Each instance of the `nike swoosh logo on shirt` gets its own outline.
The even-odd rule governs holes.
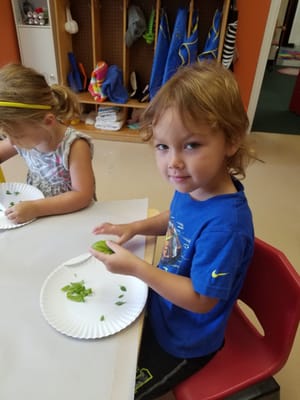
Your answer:
[[[212,278],[216,278],[218,277],[227,275],[228,273],[223,272],[217,273],[216,270],[217,269],[213,270],[211,274]]]

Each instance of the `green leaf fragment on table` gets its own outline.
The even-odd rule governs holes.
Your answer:
[[[66,297],[70,300],[77,302],[85,302],[85,298],[93,293],[91,288],[86,288],[83,280],[79,282],[71,282],[70,284],[63,287],[60,289],[64,292],[66,292]]]
[[[114,253],[113,250],[108,247],[105,240],[101,240],[92,244],[92,248],[96,250],[97,251],[107,254],[112,254]]]

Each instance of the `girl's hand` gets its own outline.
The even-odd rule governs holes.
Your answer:
[[[36,209],[35,208],[34,201],[21,201],[13,206],[9,207],[5,210],[5,214],[9,220],[10,220],[17,224],[24,223],[33,219],[37,217]]]
[[[92,232],[95,234],[104,234],[115,235],[119,237],[119,238],[114,242],[118,244],[122,244],[124,243],[131,239],[135,234],[135,232],[133,228],[133,225],[129,223],[127,224],[118,224],[104,223],[100,225],[95,227]]]
[[[143,267],[146,263],[142,260],[126,249],[125,249],[116,243],[112,241],[106,241],[107,246],[112,249],[114,253],[112,254],[108,254],[97,251],[92,248],[88,249],[94,257],[103,262],[108,270],[113,273],[116,273],[135,276],[138,269]]]

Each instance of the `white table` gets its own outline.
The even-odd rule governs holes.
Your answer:
[[[148,205],[145,199],[105,202],[97,202],[87,209],[71,214],[41,218],[27,225],[12,230],[0,230],[0,374],[0,400],[26,399],[37,400],[71,399],[76,400],[132,400],[134,396],[135,371],[142,320],[141,316],[128,327],[114,335],[95,340],[80,340],[69,337],[58,332],[49,325],[41,314],[39,300],[41,286],[51,271],[68,259],[88,251],[89,246],[99,238],[91,233],[93,227],[103,221],[108,221],[120,223],[146,217]],[[144,257],[145,241],[144,237],[138,237],[128,244],[138,256]],[[154,246],[152,241],[146,259],[153,256]]]

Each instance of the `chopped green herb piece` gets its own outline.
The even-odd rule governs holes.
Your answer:
[[[120,290],[123,291],[127,291],[127,288],[125,286],[121,285],[120,286]]]
[[[18,195],[21,193],[18,191],[14,191],[13,193],[8,190],[6,190],[6,194],[9,195],[13,195],[11,194]]]
[[[97,251],[108,254],[112,254],[114,253],[107,245],[105,240],[101,240],[96,242],[91,247]]]
[[[120,306],[126,303],[126,301],[119,301],[115,302],[116,305]]]
[[[85,298],[93,293],[91,288],[86,288],[83,280],[79,282],[72,282],[68,285],[65,286],[60,289],[65,292],[66,292],[66,297],[70,300],[78,302],[85,302]]]
[[[11,207],[15,205],[15,203],[14,202],[10,202],[9,205],[9,207]]]
[[[74,294],[70,292],[67,292],[67,298],[73,301],[78,302],[85,302],[85,299],[83,294]]]
[[[100,318],[100,321],[104,321],[105,319],[105,318],[103,314]]]
[[[123,298],[124,296],[124,294],[122,294],[117,297],[119,298]]]

